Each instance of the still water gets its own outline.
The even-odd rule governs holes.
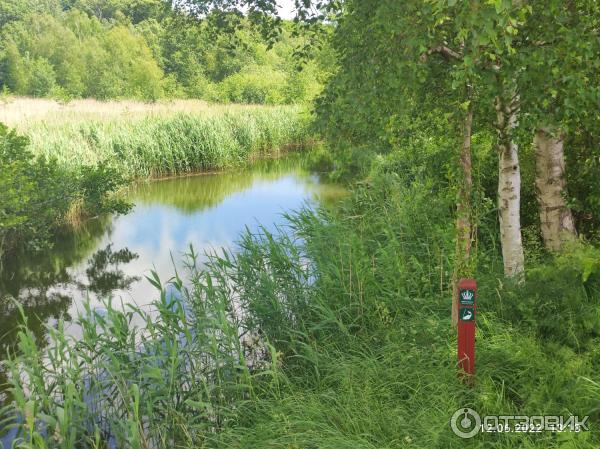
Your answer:
[[[75,318],[86,298],[95,306],[99,306],[102,298],[113,297],[113,302],[134,303],[143,307],[157,298],[157,290],[143,277],[155,269],[164,284],[175,272],[184,273],[184,257],[192,244],[196,253],[202,254],[223,248],[235,249],[235,242],[246,227],[255,232],[260,224],[270,230],[284,223],[283,213],[306,206],[313,207],[320,203],[332,204],[343,195],[343,190],[337,186],[321,182],[318,176],[305,169],[302,156],[294,155],[282,159],[258,162],[243,170],[160,180],[135,185],[126,195],[134,207],[130,214],[114,217],[102,217],[87,222],[78,229],[61,235],[52,250],[36,256],[24,255],[6,262],[0,281],[0,359],[14,347],[19,314],[13,303],[15,298],[23,306],[30,327],[43,347],[46,340],[45,325],[54,325],[61,318],[68,320]],[[4,373],[0,370],[0,385],[5,381]]]

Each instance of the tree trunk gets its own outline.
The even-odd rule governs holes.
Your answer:
[[[468,270],[471,252],[472,232],[471,212],[472,178],[471,140],[473,116],[473,108],[469,105],[463,126],[463,141],[460,154],[461,179],[461,183],[458,196],[457,209],[456,229],[457,233],[456,240],[456,249],[452,282],[453,287],[452,306],[452,323],[455,327],[458,322],[458,280],[465,275]]]
[[[546,248],[551,251],[558,251],[562,249],[564,243],[575,239],[576,233],[574,222],[571,212],[567,207],[563,194],[566,184],[564,176],[565,172],[563,137],[560,133],[554,136],[549,128],[541,128],[535,133],[534,142],[536,153],[536,190],[539,207],[540,222],[542,235]]]
[[[518,108],[518,99],[515,95],[511,101],[506,103],[501,99],[497,98],[496,103],[497,117],[499,165],[498,194],[498,202],[500,233],[504,268],[504,272],[507,277],[520,277],[524,271],[524,255],[522,243],[520,216],[520,194],[521,180],[517,146],[512,139],[512,132],[517,124],[516,116]]]

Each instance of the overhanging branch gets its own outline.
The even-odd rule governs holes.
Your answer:
[[[442,44],[435,47],[431,48],[421,55],[420,58],[421,62],[425,62],[430,55],[436,53],[440,54],[449,60],[453,59],[454,60],[460,60],[464,57],[462,54],[448,47],[447,45]]]

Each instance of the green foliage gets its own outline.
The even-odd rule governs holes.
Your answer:
[[[60,174],[55,163],[40,159],[35,159],[27,148],[27,140],[0,124],[0,164],[2,175],[0,201],[0,255],[13,250],[21,242],[26,242],[31,249],[39,249],[46,244],[50,235],[50,229],[61,214],[65,213],[69,205],[69,200],[73,192],[69,182]]]
[[[127,213],[132,206],[116,196],[107,196],[106,192],[114,192],[126,184],[127,180],[124,176],[113,167],[104,162],[100,162],[97,166],[82,166],[79,171],[80,175],[79,186],[80,194],[85,198],[83,215],[99,215],[109,213]]]
[[[244,70],[227,77],[217,85],[217,96],[216,100],[227,102],[257,104],[278,104],[284,102],[284,90],[286,78],[284,73],[258,67],[249,67]]]
[[[40,97],[47,96],[56,87],[56,77],[53,68],[47,60],[43,58],[38,58],[32,62],[29,71],[30,80],[28,88],[28,93],[35,97]]]
[[[214,101],[273,104],[301,103],[313,99],[320,89],[324,69],[318,58],[327,51],[320,51],[303,73],[296,72],[292,51],[301,41],[287,29],[271,51],[249,22],[243,21],[235,34],[230,34],[212,19],[201,21],[192,20],[187,14],[171,11],[164,2],[157,0],[125,0],[97,1],[79,0],[62,2],[62,6],[26,9],[19,13],[5,13],[12,18],[0,29],[0,86],[9,88],[13,94],[52,97],[64,99],[83,97],[102,99],[133,98],[151,101],[166,97],[201,98]],[[17,7],[7,0],[1,0],[0,10],[12,11]]]
[[[8,23],[21,20],[28,15],[33,14],[57,13],[60,10],[62,1],[58,0],[2,0],[0,3],[0,29]]]
[[[431,195],[433,176],[419,179],[393,176],[382,159],[372,170],[370,183],[356,185],[350,198],[338,210],[317,212],[305,210],[289,216],[289,225],[274,235],[262,229],[256,234],[244,233],[235,253],[214,254],[200,269],[191,250],[186,286],[178,276],[166,287],[154,275],[148,279],[159,290],[152,315],[141,309],[121,312],[109,302],[100,310],[87,309],[80,321],[83,338],[68,340],[62,326],[50,331],[51,348],[46,366],[32,335],[23,327],[18,340],[23,355],[9,363],[12,374],[11,388],[19,412],[30,419],[17,425],[28,435],[34,435],[40,446],[51,442],[32,422],[47,423],[66,447],[76,447],[96,437],[98,446],[111,435],[120,447],[150,441],[153,447],[323,447],[327,448],[464,447],[464,441],[453,434],[447,422],[456,410],[467,405],[482,414],[541,415],[590,415],[590,422],[597,420],[600,395],[596,346],[591,340],[576,353],[558,337],[549,341],[539,328],[498,306],[499,300],[513,294],[515,286],[497,286],[493,270],[487,272],[479,294],[477,382],[470,388],[456,378],[454,339],[449,317],[450,271],[453,248],[451,213],[444,191]],[[547,288],[572,311],[598,301],[598,290],[589,289],[598,273],[597,251],[585,247],[574,256],[538,267],[540,278],[528,280],[519,293],[521,302],[540,312],[548,301],[537,289],[553,275],[557,278]],[[598,435],[591,433],[480,434],[468,443],[476,448],[558,448],[567,443],[585,449],[598,446]],[[600,317],[580,314],[581,326],[576,327],[580,343],[594,336],[592,322]],[[562,279],[566,288],[552,290]]]
[[[517,129],[512,137],[519,144],[522,177],[521,208],[522,226],[529,229],[530,242],[535,242],[539,221],[536,195],[533,139],[534,131],[543,124],[561,127],[566,134],[565,147],[568,203],[575,215],[577,228],[587,239],[597,240],[600,220],[597,145],[599,100],[597,76],[598,40],[591,37],[600,19],[597,2],[581,0],[566,8],[563,1],[541,2],[484,2],[475,7],[471,2],[363,0],[346,2],[333,37],[333,47],[339,56],[337,73],[330,78],[316,106],[318,128],[333,142],[342,146],[364,146],[380,153],[397,151],[407,163],[398,165],[397,170],[431,170],[450,181],[458,179],[448,168],[457,165],[462,136],[461,122],[465,106],[474,107],[474,140],[480,142],[473,168],[477,171],[480,199],[486,204],[497,196],[497,172],[494,98],[512,89],[519,94],[520,106]],[[429,139],[444,148],[444,152],[425,152],[434,159],[428,166],[416,160]],[[442,43],[455,54],[444,53],[438,48]],[[585,18],[579,20],[579,11],[586,11]]]
[[[2,77],[4,86],[13,92],[27,92],[28,86],[28,76],[26,70],[25,63],[14,43],[10,42],[6,44],[4,56],[2,63]]]
[[[2,30],[4,44],[1,55],[3,69],[0,78],[15,94],[39,96],[51,96],[57,88],[71,97],[83,96],[101,98],[112,98],[127,97],[153,100],[163,96],[163,73],[154,60],[145,40],[130,27],[117,25],[107,28],[94,18],[89,18],[78,10],[67,12],[62,19],[47,15],[30,15],[18,22],[14,22]],[[33,29],[36,33],[27,32]]]
[[[591,350],[600,340],[600,251],[596,248],[584,246],[573,246],[566,252],[549,263],[533,268],[528,274],[528,279],[525,284],[508,288],[501,296],[496,304],[499,316],[532,329],[545,341],[554,341],[581,351]]]
[[[570,134],[567,138],[565,145],[566,151],[567,181],[569,205],[572,209],[577,221],[577,227],[580,233],[588,237],[596,243],[600,242],[600,175],[600,160],[597,156],[597,144],[599,137],[597,133],[583,130]]]
[[[20,249],[40,250],[50,245],[53,232],[63,221],[73,203],[78,202],[83,206],[82,214],[86,215],[109,212],[126,212],[129,206],[111,195],[124,184],[124,179],[113,170],[103,165],[92,167],[76,167],[70,170],[58,164],[55,158],[47,158],[33,155],[27,139],[18,135],[0,123],[0,171],[3,175],[0,184],[0,260]]]

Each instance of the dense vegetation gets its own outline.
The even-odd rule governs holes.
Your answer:
[[[290,217],[290,228],[285,235],[243,235],[236,253],[216,258],[200,271],[191,256],[189,272],[165,285],[157,278],[150,279],[162,292],[153,315],[141,310],[125,311],[106,303],[106,312],[89,310],[80,322],[85,330],[80,341],[69,340],[60,329],[52,332],[50,357],[44,370],[34,336],[22,331],[18,345],[24,354],[13,366],[13,390],[18,408],[29,420],[23,425],[34,434],[33,447],[98,447],[110,435],[117,446],[146,447],[322,447],[327,448],[464,447],[448,426],[449,417],[460,407],[470,406],[483,414],[590,414],[590,422],[597,422],[600,296],[599,251],[581,247],[536,267],[522,286],[497,285],[502,273],[501,255],[488,245],[480,245],[478,278],[480,285],[477,379],[474,387],[465,386],[456,376],[454,342],[447,299],[451,290],[449,256],[453,251],[452,197],[442,192],[431,194],[436,178],[433,165],[423,163],[419,182],[409,172],[399,175],[393,170],[398,161],[386,156],[370,173],[370,182],[356,187],[351,198],[335,213],[305,211]],[[555,434],[544,432],[537,434],[482,434],[468,444],[474,447],[597,447],[597,434],[592,432]],[[145,317],[141,328],[132,328],[137,313]],[[25,385],[17,379],[25,366],[29,380]],[[189,307],[181,308],[180,298],[184,297]]]
[[[55,160],[33,155],[28,147],[28,140],[0,123],[0,171],[3,175],[0,181],[0,272],[2,268],[2,262],[6,256],[23,247],[24,242],[27,249],[40,251],[48,246],[53,230],[68,217],[70,210],[74,207],[78,208],[77,214],[88,216],[111,212],[125,212],[129,206],[111,194],[124,184],[124,179],[116,170],[103,163],[93,166],[80,166],[68,171],[64,170]]]
[[[18,414],[6,407],[6,426],[23,430],[22,447],[186,447],[395,448],[399,447],[594,448],[599,446],[600,396],[600,296],[598,110],[599,5],[593,0],[462,2],[453,1],[335,0],[317,3],[317,15],[308,12],[312,2],[296,1],[300,21],[335,20],[333,36],[337,70],[316,102],[315,122],[330,144],[314,158],[317,165],[330,168],[330,177],[348,185],[352,195],[334,211],[297,211],[279,234],[243,234],[235,251],[212,257],[208,266],[199,266],[191,250],[188,273],[165,283],[154,274],[148,279],[157,289],[156,311],[122,310],[107,302],[104,312],[88,309],[80,319],[82,339],[69,339],[62,324],[49,330],[51,349],[45,355],[25,325],[19,335],[19,352],[11,362],[11,392]],[[589,416],[590,432],[483,433],[468,441],[455,437],[447,423],[455,411],[468,406],[482,414]],[[450,312],[458,276],[474,276],[479,282],[476,379],[467,385],[457,377],[455,332]],[[135,148],[153,148],[151,139],[121,147],[119,139],[103,139],[101,126],[91,140],[109,161],[118,155],[139,173],[181,169],[170,151],[148,152],[147,165],[134,165]],[[167,123],[187,148],[204,141],[185,117]],[[242,2],[194,0],[188,6],[223,6],[230,15]],[[257,0],[244,3],[269,12],[270,0]],[[160,136],[150,122],[146,132]]]
[[[179,110],[167,107],[159,112],[142,112],[137,114],[114,112],[83,115],[77,109],[65,118],[53,114],[19,124],[26,138],[0,124],[0,165],[3,175],[0,201],[0,261],[21,250],[35,251],[47,248],[54,232],[63,225],[110,212],[123,213],[129,208],[116,194],[118,190],[135,180],[161,176],[235,167],[256,158],[278,155],[288,147],[297,148],[309,142],[309,131],[299,108],[293,106],[229,107],[219,108],[193,104]]]
[[[1,0],[0,8],[0,88],[13,94],[64,99],[85,97],[101,99],[132,98],[151,100],[162,98],[198,98],[219,102],[285,104],[305,102],[317,94],[326,76],[328,52],[324,49],[300,71],[291,58],[300,38],[292,36],[288,26],[275,46],[270,51],[264,38],[248,24],[238,27],[234,36],[221,32],[214,20],[198,23],[182,12],[176,13],[162,0],[125,0],[102,2],[81,0],[69,1],[23,2],[19,0]]]
[[[518,126],[509,136],[520,150],[522,189],[521,221],[530,234],[539,234],[539,219],[536,201],[536,147],[533,136],[543,120],[557,129],[562,129],[566,163],[566,186],[564,194],[575,217],[577,230],[597,240],[600,221],[600,168],[597,149],[600,132],[600,121],[597,111],[600,95],[596,64],[600,47],[596,39],[587,39],[587,30],[597,29],[600,18],[597,1],[582,1],[568,9],[562,1],[520,5],[516,2],[498,2],[470,10],[467,4],[454,6],[458,2],[431,2],[430,6],[418,2],[368,1],[346,2],[347,11],[334,36],[334,46],[338,50],[340,70],[331,80],[317,106],[320,128],[334,142],[351,143],[362,148],[356,152],[383,153],[401,151],[406,159],[401,168],[411,169],[413,157],[430,157],[417,150],[408,152],[404,149],[418,138],[433,138],[438,144],[436,171],[449,175],[448,181],[456,187],[461,176],[457,151],[463,140],[463,124],[468,108],[473,112],[472,139],[476,148],[472,167],[480,173],[485,196],[495,202],[498,179],[496,153],[498,141],[498,118],[494,103],[502,79],[497,79],[496,67],[486,67],[479,59],[502,60],[518,84],[515,88],[520,97]],[[460,60],[425,50],[439,42],[445,42],[450,46],[473,45],[464,51],[472,51]],[[544,45],[533,45],[531,39],[539,39]]]
[[[56,158],[58,163],[67,167],[90,166],[109,164],[129,178],[149,177],[206,170],[217,170],[239,165],[253,158],[278,154],[285,146],[298,147],[307,141],[309,132],[300,108],[292,106],[267,107],[214,110],[210,107],[194,113],[177,112],[170,114],[152,115],[130,118],[119,115],[110,118],[75,121],[34,121],[27,128],[26,132],[31,142],[32,151],[43,156]]]

